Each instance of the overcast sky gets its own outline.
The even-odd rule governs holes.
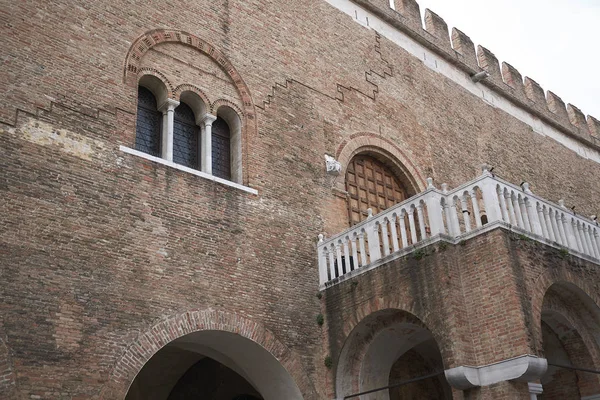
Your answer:
[[[421,12],[428,8],[444,18],[450,28],[456,27],[467,34],[477,46],[479,44],[491,50],[501,62],[505,61],[517,68],[523,76],[529,76],[540,84],[544,90],[550,90],[562,98],[565,103],[571,103],[587,114],[600,119],[600,0],[417,0],[421,7]]]

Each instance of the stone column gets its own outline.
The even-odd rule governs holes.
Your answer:
[[[530,394],[530,400],[537,400],[537,395],[542,394],[543,392],[543,388],[541,384],[539,383],[535,383],[529,382],[528,385],[529,390]]]
[[[163,122],[161,140],[161,158],[162,158],[168,161],[173,161],[173,138],[174,116],[174,109],[181,103],[173,99],[167,99],[161,106],[159,109],[163,114]]]
[[[202,150],[201,159],[201,171],[208,174],[212,174],[212,124],[217,118],[215,115],[207,114],[200,119],[201,125],[201,152]]]

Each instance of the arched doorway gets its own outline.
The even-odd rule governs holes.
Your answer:
[[[155,353],[136,376],[127,393],[125,400],[187,400],[203,398],[217,400],[249,399],[254,400],[303,399],[299,389],[283,366],[264,348],[251,340],[237,334],[229,332],[208,330],[191,333],[171,342]]]
[[[582,290],[571,284],[565,283],[559,283],[551,286],[545,295],[542,310],[541,328],[544,355],[548,362],[548,368],[541,380],[543,388],[543,394],[537,397],[541,400],[577,399],[600,395],[600,376],[592,373],[567,368],[563,366],[569,366],[599,370],[598,359],[600,355],[600,309]]]
[[[362,153],[353,157],[347,166],[345,179],[348,196],[348,212],[350,227],[367,218],[369,208],[376,214],[406,199],[414,194],[414,189],[401,179],[395,171],[383,161],[370,154]]]
[[[441,352],[433,335],[420,320],[410,313],[401,310],[387,309],[369,315],[358,324],[349,335],[342,349],[336,370],[336,394],[338,398],[428,376],[431,377],[389,389],[381,390],[360,396],[360,400],[392,400],[413,399],[446,400],[452,398],[451,389],[445,378]]]

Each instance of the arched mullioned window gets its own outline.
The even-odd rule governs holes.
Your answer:
[[[162,114],[157,109],[157,102],[153,93],[148,89],[142,86],[138,86],[138,93],[137,117],[136,130],[136,136],[135,149],[154,156],[160,157],[160,154]]]
[[[215,176],[225,179],[230,180],[231,178],[231,134],[229,126],[225,120],[219,117],[212,123],[212,171]]]
[[[173,131],[173,162],[183,165],[190,168],[199,169],[199,156],[200,152],[199,141],[200,128],[196,124],[196,118],[192,109],[183,102],[175,109]]]
[[[241,141],[242,123],[239,112],[229,105],[218,105],[213,113],[210,112],[210,101],[203,93],[199,93],[185,85],[181,91],[175,90],[174,95],[169,93],[165,82],[154,75],[146,74],[139,79],[136,136],[135,147],[138,151],[162,158],[169,162],[198,170],[222,179],[242,183],[242,145]]]

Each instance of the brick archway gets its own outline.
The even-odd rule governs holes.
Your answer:
[[[257,135],[257,130],[255,106],[249,89],[239,73],[226,56],[213,45],[190,33],[178,30],[156,29],[143,34],[134,41],[126,55],[123,76],[123,80],[125,84],[137,90],[138,73],[140,72],[140,64],[144,55],[153,47],[162,43],[178,43],[195,49],[210,58],[228,75],[240,96],[243,109],[239,116],[244,119],[242,124],[243,182],[247,183],[249,179],[248,165],[249,141]]]
[[[590,286],[586,280],[570,272],[563,268],[555,268],[546,271],[537,278],[531,290],[531,304],[533,327],[532,326],[533,341],[532,346],[540,355],[542,342],[541,335],[541,326],[544,298],[549,289],[556,284],[564,284],[573,285],[594,302],[596,307],[600,308],[600,298]]]
[[[426,181],[407,155],[397,146],[390,141],[376,134],[368,132],[359,132],[351,136],[340,144],[336,152],[335,158],[342,164],[341,178],[345,176],[347,167],[353,157],[358,154],[365,153],[380,156],[390,163],[392,168],[400,178],[404,178],[407,184],[417,193],[424,191],[426,188]],[[335,183],[344,191],[344,181]]]
[[[400,308],[390,307],[395,301],[383,303],[376,301],[367,303],[357,309],[357,316],[344,326],[345,340],[336,364],[335,393],[338,398],[362,391],[385,386],[389,383],[395,367],[407,367],[405,355],[428,354],[423,359],[415,358],[416,365],[428,361],[418,367],[434,368],[436,372],[443,368],[446,361],[440,351],[439,344],[440,335],[431,331],[424,322],[413,313]],[[445,398],[449,398],[451,390],[444,377],[439,381],[435,377],[426,385]],[[387,391],[382,391],[375,397],[364,398],[391,398]],[[404,395],[412,396],[425,393],[411,392]],[[408,303],[407,308],[412,309]],[[424,371],[421,375],[427,375]]]
[[[236,334],[257,344],[273,356],[289,374],[302,393],[306,400],[318,399],[314,388],[303,368],[300,357],[288,348],[276,338],[274,334],[258,323],[234,314],[209,309],[189,311],[175,315],[156,324],[143,333],[130,345],[114,367],[108,382],[100,392],[100,399],[124,399],[132,382],[150,358],[166,345],[175,340],[192,333],[204,331],[220,331]]]

